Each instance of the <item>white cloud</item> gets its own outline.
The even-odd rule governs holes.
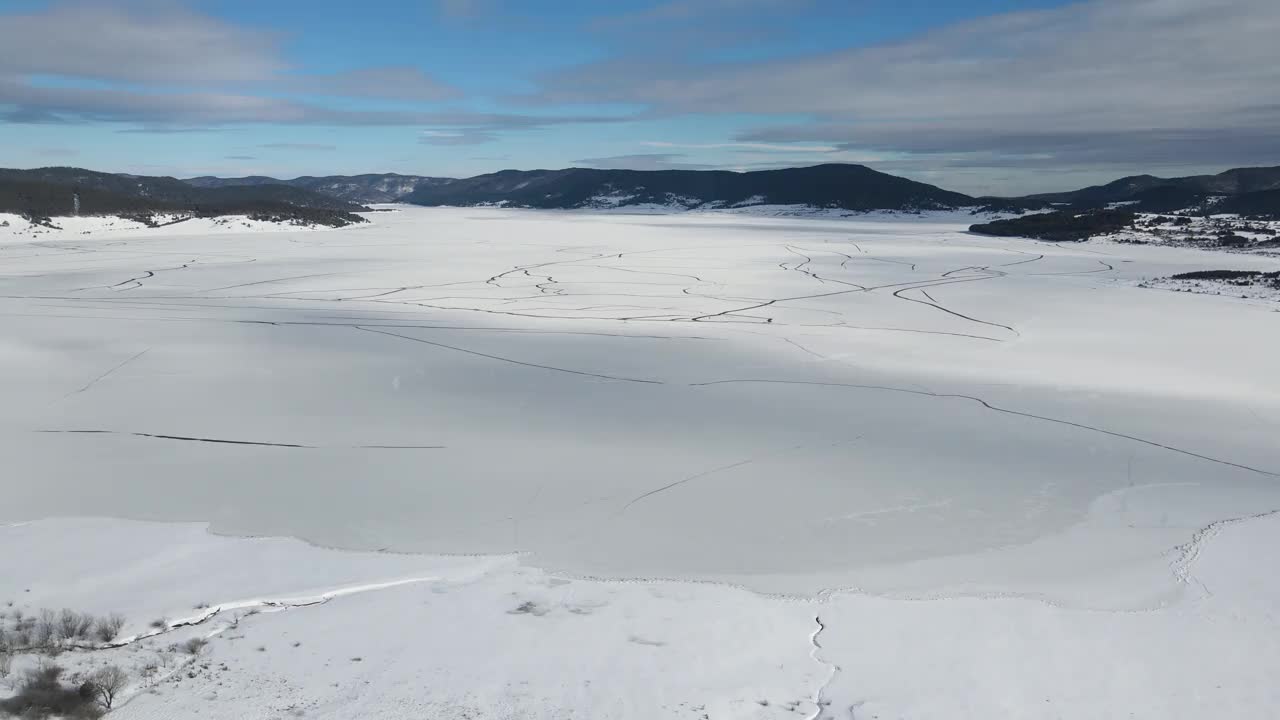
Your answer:
[[[326,118],[341,124],[395,124],[397,115],[330,111],[323,106],[287,101],[280,94],[389,99],[410,102],[432,102],[460,97],[461,91],[412,66],[362,68],[326,74],[302,74],[283,58],[277,35],[239,26],[193,11],[172,0],[124,0],[109,3],[83,0],[57,2],[43,11],[0,14],[0,105],[14,106],[3,118],[11,122],[53,122],[58,120],[145,121],[157,127],[165,123],[310,122]],[[38,81],[42,75],[63,79],[56,86]]]
[[[694,69],[676,61],[654,67],[652,60],[598,63],[552,77],[544,94],[548,98],[566,100],[640,102],[664,109],[683,111],[808,114],[872,121],[977,120],[996,118],[1063,118],[1057,124],[1085,121],[1095,124],[1144,122],[1158,127],[1167,120],[1150,112],[1173,112],[1178,117],[1218,114],[1221,107],[1205,106],[1216,101],[1233,107],[1266,105],[1276,100],[1280,76],[1274,40],[1280,33],[1280,4],[1269,0],[1232,0],[1214,3],[1186,0],[1095,0],[1058,9],[1012,13],[952,26],[907,42],[776,61],[711,64]]]
[[[1280,142],[1280,4],[1274,0],[1091,0],[1054,9],[1010,13],[947,27],[902,42],[768,61],[701,64],[652,57],[605,61],[562,72],[548,78],[536,99],[543,102],[636,103],[655,113],[721,113],[800,116],[810,119],[744,133],[734,139],[748,143],[810,142],[890,152],[955,155],[950,161],[1016,162],[1025,166],[1173,160],[1178,149],[1205,154],[1222,147],[1222,161],[1273,159]]]
[[[0,15],[0,75],[46,74],[98,80],[189,86],[252,82],[289,68],[277,53],[278,38],[272,34],[231,25],[212,17],[198,14],[170,2],[132,2],[111,4],[87,2],[59,2],[43,12]]]

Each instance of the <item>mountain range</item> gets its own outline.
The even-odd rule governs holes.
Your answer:
[[[801,205],[849,210],[919,210],[973,208],[996,211],[1040,210],[1053,208],[1098,209],[1125,202],[1133,211],[1166,212],[1181,210],[1266,214],[1280,212],[1280,167],[1237,168],[1219,174],[1168,178],[1145,175],[1128,176],[1107,184],[1072,191],[1003,198],[967,195],[850,164],[827,164],[808,167],[738,173],[726,171],[645,171],[574,168],[555,170],[505,170],[464,179],[393,174],[296,178],[289,181],[263,177],[228,179],[204,177],[188,179],[188,183],[206,187],[244,185],[285,184],[361,203],[404,202],[425,205],[498,205],[547,209],[657,207],[674,210],[759,205]]]
[[[851,211],[889,210],[896,211],[956,210],[1021,212],[1051,209],[1078,211],[1123,206],[1126,211],[1263,214],[1280,215],[1280,168],[1241,168],[1214,175],[1168,178],[1140,175],[1074,191],[1013,198],[975,197],[851,164],[826,164],[808,167],[748,172],[663,170],[647,171],[572,168],[557,170],[506,170],[464,179],[392,174],[308,176],[285,180],[262,176],[235,178],[201,177],[186,179],[103,173],[66,167],[0,171],[0,210],[45,216],[69,214],[71,207],[70,189],[78,189],[83,213],[94,214],[182,209],[203,214],[310,211],[347,214],[366,209],[364,203],[401,202],[432,206],[496,206],[553,209],[654,208],[676,210],[782,205]]]
[[[1073,209],[1090,209],[1123,206],[1128,210],[1136,212],[1154,212],[1231,213],[1245,215],[1274,215],[1280,212],[1280,167],[1255,167],[1232,169],[1218,174],[1168,178],[1145,175],[1125,177],[1105,185],[1093,186],[1070,192],[1032,195],[1027,200],[1041,200]]]
[[[1109,203],[1161,198],[1204,196],[1232,196],[1280,189],[1280,167],[1234,168],[1218,174],[1168,178],[1146,175],[1128,176],[1104,185],[1088,187],[1075,191],[1032,195],[1028,197],[1056,203],[1093,206]]]

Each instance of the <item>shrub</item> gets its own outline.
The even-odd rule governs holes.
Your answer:
[[[68,718],[96,718],[102,714],[97,702],[93,687],[87,682],[78,687],[62,684],[63,667],[50,664],[42,664],[26,671],[17,688],[17,692],[11,697],[0,700],[0,709],[12,715],[34,718],[57,716]]]
[[[196,637],[188,640],[180,646],[181,650],[191,655],[197,655],[208,643],[208,639]]]

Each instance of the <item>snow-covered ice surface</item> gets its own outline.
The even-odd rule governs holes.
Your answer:
[[[7,460],[0,521],[95,515],[169,522],[153,526],[114,521],[43,521],[2,529],[0,592],[39,605],[179,618],[195,604],[307,598],[358,588],[319,605],[248,617],[213,640],[207,658],[228,667],[133,697],[122,717],[278,717],[302,704],[308,717],[814,717],[889,717],[1271,717],[1280,705],[1268,680],[1280,669],[1279,589],[1262,559],[1280,534],[1280,518],[1262,515],[1280,507],[1280,385],[1273,376],[1280,343],[1273,303],[1139,289],[1139,280],[1229,265],[1210,251],[1118,244],[1059,245],[968,235],[965,218],[790,219],[707,213],[670,216],[410,208],[372,215],[372,225],[326,232],[45,235],[1,243],[0,454]],[[489,555],[456,558],[315,550],[291,541],[214,538],[172,521],[205,521],[219,534],[295,537],[335,548]],[[77,553],[134,543],[137,559],[84,565]],[[1232,255],[1230,267],[1275,271],[1275,258]]]

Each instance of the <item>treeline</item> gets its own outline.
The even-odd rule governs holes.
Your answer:
[[[79,195],[79,214],[89,216],[124,216],[150,225],[154,214],[180,214],[192,217],[216,217],[230,215],[246,215],[256,219],[340,227],[366,220],[350,210],[332,207],[300,205],[289,202],[288,193],[260,188],[233,187],[204,190],[199,196],[185,200],[159,200],[147,197],[125,195],[93,188],[82,188],[37,181],[0,179],[0,212],[19,214],[38,224],[50,224],[53,218],[69,216],[75,212],[75,194]]]
[[[75,188],[42,182],[0,179],[0,212],[14,213],[34,218],[44,218],[73,215]],[[138,197],[129,197],[90,188],[79,190],[82,215],[138,213],[158,209],[156,201]]]
[[[1269,219],[1280,219],[1280,190],[1267,190],[1240,194],[1227,197],[1222,199],[1212,206],[1212,211],[1218,213],[1232,213],[1245,216]]]
[[[508,170],[435,185],[422,185],[403,199],[407,202],[431,206],[461,206],[504,203],[508,206],[547,209],[591,208],[598,203],[608,207],[623,207],[645,203],[687,208],[769,204],[800,205],[856,211],[886,210],[917,211],[982,206],[986,201],[853,164],[827,164],[808,167],[742,172],[703,170],[663,170],[649,171],[578,168],[524,171]],[[1000,202],[1021,206],[1026,204],[1006,199]]]
[[[1131,212],[1115,210],[1096,210],[1084,212],[1065,211],[1028,215],[1023,217],[973,225],[969,228],[971,232],[994,236],[1031,238],[1055,242],[1083,241],[1093,236],[1108,234],[1132,227],[1136,216]]]
[[[1215,280],[1240,285],[1262,284],[1280,288],[1280,272],[1247,271],[1227,270],[1209,270],[1205,271],[1196,271],[1172,275],[1169,279],[1178,280]]]
[[[228,215],[250,215],[300,223],[339,226],[364,221],[356,212],[367,210],[363,205],[301,188],[274,184],[202,188],[195,187],[174,178],[101,173],[77,168],[52,167],[29,170],[0,169],[0,212],[21,214],[36,222],[46,223],[50,218],[72,215],[76,211],[75,198],[79,195],[79,214],[84,215],[121,215],[142,219],[156,213],[181,214],[193,217],[212,217]]]

